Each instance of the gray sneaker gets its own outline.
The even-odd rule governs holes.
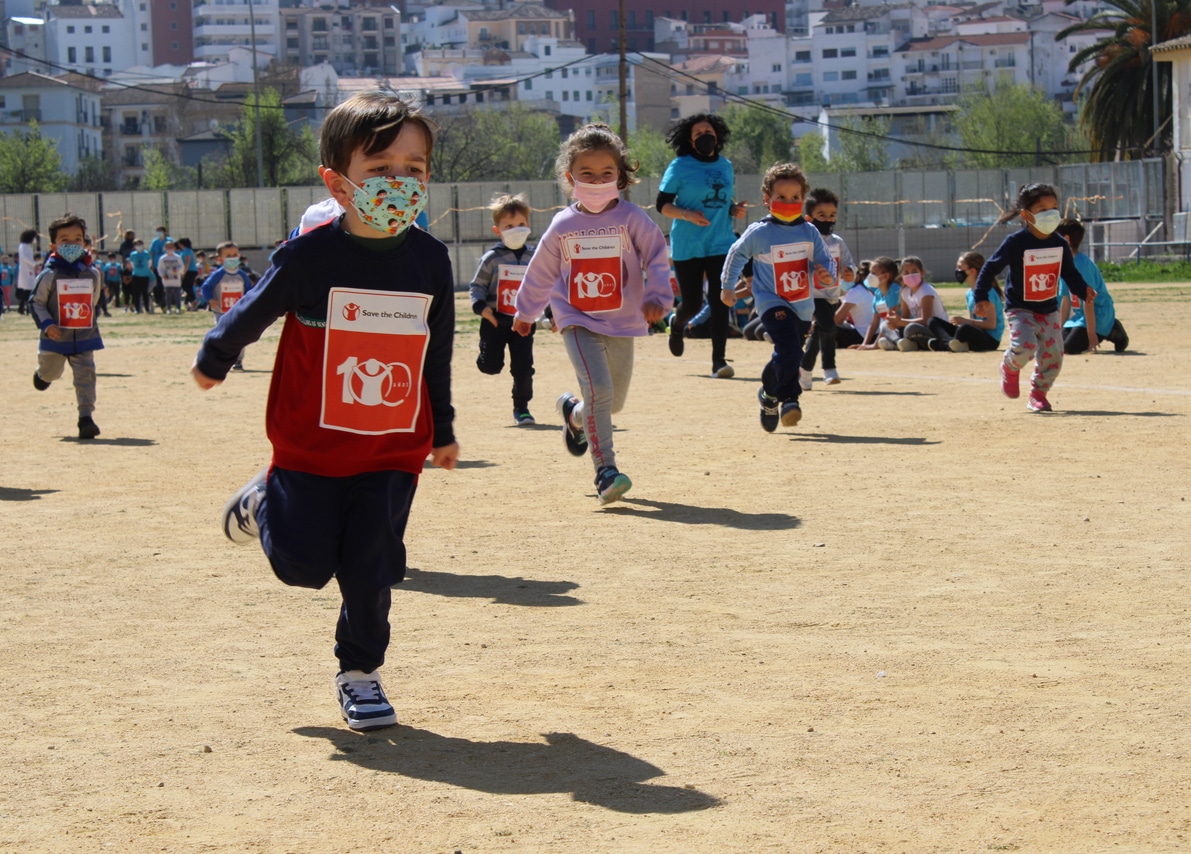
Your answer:
[[[268,471],[268,466],[260,471],[231,497],[225,505],[221,518],[223,530],[228,539],[237,544],[246,544],[260,537],[256,516],[260,502],[265,493],[265,485]]]
[[[339,672],[335,679],[338,699],[343,717],[350,729],[358,731],[378,729],[396,725],[397,721],[394,709],[385,696],[377,670],[366,672],[357,670]]]

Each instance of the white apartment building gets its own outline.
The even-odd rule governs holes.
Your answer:
[[[52,69],[41,60],[45,60],[45,24],[44,19],[33,17],[15,16],[5,20],[6,43],[13,51],[20,52],[23,56],[7,55],[4,60],[4,74],[12,75],[34,71],[45,74],[51,74]]]
[[[351,76],[396,75],[403,71],[403,51],[400,37],[401,15],[391,7],[356,7],[347,8],[284,8],[279,13],[282,43],[281,62],[290,65],[307,66],[329,63],[338,74]]]
[[[53,77],[35,72],[26,72],[0,78],[0,133],[28,132],[31,122],[37,122],[42,137],[54,140],[61,156],[63,171],[73,175],[84,157],[103,154],[100,97],[93,83],[87,88],[69,79],[72,75]]]
[[[137,38],[134,21],[126,17],[115,3],[76,6],[54,5],[45,7],[45,58],[60,71],[66,69],[91,76],[109,77],[114,73],[137,64]]]
[[[1029,31],[1032,37],[1030,47],[1031,65],[1030,78],[1033,85],[1058,101],[1066,112],[1076,113],[1074,93],[1086,65],[1073,72],[1068,71],[1071,60],[1077,52],[1093,44],[1100,38],[1097,34],[1085,32],[1071,35],[1060,42],[1055,40],[1057,34],[1068,27],[1079,23],[1079,19],[1063,12],[1049,12],[1029,22]]]
[[[251,0],[251,16],[249,0],[192,0],[193,8],[195,59],[201,61],[218,61],[227,59],[229,50],[237,46],[251,48],[254,27],[257,52],[273,57],[282,57],[279,23],[279,0]]]
[[[929,106],[954,102],[962,92],[976,85],[991,93],[999,83],[1030,84],[1030,33],[1019,32],[993,34],[913,39],[897,50],[895,56],[902,80],[895,82],[894,103],[901,106]]]

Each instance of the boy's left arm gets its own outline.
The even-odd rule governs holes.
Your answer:
[[[834,284],[837,272],[835,259],[831,255],[822,237],[814,226],[809,226],[813,231],[814,261],[816,269],[816,275],[819,281],[823,286],[828,287]]]
[[[453,431],[454,410],[451,401],[451,359],[453,347],[455,312],[453,270],[445,254],[437,274],[436,289],[428,314],[429,340],[423,374],[428,390],[433,421],[433,432],[431,460],[434,465],[449,469],[454,468],[458,455],[458,448]]]

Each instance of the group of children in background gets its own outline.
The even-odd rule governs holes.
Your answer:
[[[336,691],[342,716],[355,731],[391,726],[397,718],[378,677],[389,642],[390,588],[405,576],[404,530],[423,461],[451,470],[459,457],[449,385],[454,328],[453,276],[446,248],[422,229],[408,227],[426,204],[433,125],[390,92],[357,94],[331,112],[322,128],[320,175],[343,213],[282,245],[256,288],[245,273],[235,244],[219,245],[219,269],[205,278],[200,293],[220,318],[196,356],[191,375],[205,391],[242,365],[243,349],[284,315],[266,417],[273,461],[232,496],[222,514],[223,531],[236,543],[259,539],[276,575],[287,584],[320,589],[335,577],[344,596],[336,634]],[[999,370],[1004,395],[1018,397],[1020,370],[1035,359],[1028,408],[1043,412],[1065,350],[1094,349],[1102,336],[1123,350],[1128,341],[1092,263],[1077,253],[1083,228],[1060,218],[1055,188],[1037,183],[1023,188],[1011,213],[1024,222],[987,261],[970,251],[956,260],[955,279],[968,285],[968,314],[948,316],[919,259],[881,257],[857,264],[834,228],[840,200],[826,190],[812,190],[798,166],[783,162],[768,169],[760,187],[768,214],[745,230],[725,257],[719,300],[730,306],[750,295],[771,350],[757,394],[764,431],[797,424],[816,358],[821,358],[826,384],[839,383],[836,348],[975,351],[995,349],[1007,325],[1011,336]],[[646,336],[674,307],[666,237],[643,209],[620,197],[636,171],[623,142],[608,126],[596,122],[565,139],[556,163],[557,178],[574,202],[555,216],[535,247],[528,243],[530,207],[522,196],[500,196],[491,206],[496,243],[485,253],[469,286],[473,310],[480,318],[479,371],[498,375],[509,350],[514,424],[533,425],[533,334],[544,314],[561,334],[579,387],[556,398],[566,451],[591,457],[599,505],[622,499],[633,483],[617,466],[611,417],[625,406],[634,370],[634,339]],[[87,252],[86,222],[68,214],[50,224],[51,253],[32,290],[32,312],[42,334],[34,386],[43,391],[71,365],[79,401],[79,438],[96,437],[94,350],[103,347],[95,318],[108,274]],[[165,306],[179,312],[191,261],[170,250],[161,228]],[[152,271],[152,255],[136,240],[129,255],[134,280]],[[134,310],[149,310],[137,282]],[[1059,333],[1068,304],[1067,335]]]

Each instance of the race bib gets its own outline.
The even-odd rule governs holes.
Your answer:
[[[771,249],[774,269],[775,286],[777,294],[788,302],[795,302],[807,299],[810,295],[810,278],[811,266],[810,259],[812,244],[804,242],[800,243],[777,245]]]
[[[840,245],[832,243],[827,246],[828,252],[836,263],[836,275],[831,285],[821,285],[816,277],[814,284],[815,290],[828,290],[834,287],[838,287],[840,283],[840,275],[841,265],[840,261],[841,255]]]
[[[225,277],[220,284],[220,307],[221,313],[226,313],[244,296],[243,281],[238,275],[234,277]]]
[[[1053,247],[1026,251],[1023,260],[1024,296],[1025,301],[1039,302],[1056,299],[1063,255],[1063,247]]]
[[[427,295],[339,288],[332,288],[329,294],[322,385],[322,405],[320,424],[324,428],[371,435],[414,431],[420,410],[424,360],[429,341],[427,318],[431,298]]]
[[[597,313],[615,311],[621,308],[623,299],[621,240],[617,234],[610,236],[567,238],[570,257],[569,301],[576,308],[585,313]]]
[[[93,319],[93,281],[89,279],[66,279],[57,281],[58,327],[73,329],[91,328]]]
[[[517,265],[508,265],[500,264],[497,269],[497,312],[503,314],[511,316],[516,314],[515,298],[525,273],[526,267]]]
[[[1070,296],[1070,300],[1072,310],[1077,310],[1081,308],[1082,302],[1079,297],[1072,293]]]

